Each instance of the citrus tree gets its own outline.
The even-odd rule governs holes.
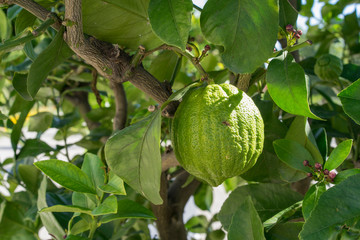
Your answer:
[[[360,132],[360,67],[359,18],[356,11],[344,13],[344,9],[355,4],[353,0],[323,1],[316,5],[322,16],[317,25],[311,25],[314,1],[276,0],[261,1],[243,0],[208,0],[202,8],[187,0],[0,0],[0,80],[0,119],[2,139],[9,139],[13,153],[11,157],[0,156],[0,239],[40,239],[39,231],[44,227],[53,239],[225,239],[360,239],[360,172],[359,168]],[[219,211],[206,215],[197,215],[183,221],[184,207],[192,196],[198,209],[209,212],[213,202],[213,187],[220,185],[229,194]],[[296,26],[298,14],[308,17],[306,34]],[[74,146],[82,147],[82,152],[73,153]],[[49,140],[48,131],[56,132]]]

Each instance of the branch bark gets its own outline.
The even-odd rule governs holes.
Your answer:
[[[178,176],[168,189],[167,177],[165,172],[162,173],[161,180],[161,187],[160,194],[164,201],[163,205],[152,205],[152,209],[158,221],[156,221],[161,240],[187,240],[187,233],[184,226],[183,219],[183,214],[185,205],[190,197],[190,196],[194,194],[196,190],[200,185],[200,182],[194,179],[190,184],[183,188],[182,187],[186,181],[190,174],[184,171],[184,173]]]
[[[114,92],[115,100],[115,116],[113,120],[113,130],[116,131],[125,128],[127,117],[127,103],[126,94],[122,83],[112,83],[111,86]]]

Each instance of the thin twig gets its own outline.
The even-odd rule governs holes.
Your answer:
[[[96,98],[98,104],[101,109],[101,104],[102,100],[99,92],[96,86],[97,85],[97,81],[98,75],[96,70],[94,68],[92,71],[92,77],[91,88]]]

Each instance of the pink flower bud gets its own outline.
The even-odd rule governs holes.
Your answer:
[[[326,169],[323,171],[324,175],[329,175],[329,171],[330,170]]]
[[[329,174],[330,179],[332,180],[336,177],[336,173],[333,171],[332,170]]]
[[[314,175],[311,173],[307,173],[308,178],[309,177],[312,177]]]
[[[286,31],[288,32],[292,32],[293,30],[293,26],[290,24],[289,23],[286,27]]]
[[[315,167],[317,170],[321,170],[322,169],[322,165],[319,163],[315,163]]]
[[[309,166],[309,161],[308,160],[304,160],[303,163],[304,166]]]

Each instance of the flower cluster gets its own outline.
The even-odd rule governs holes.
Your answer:
[[[333,171],[330,172],[328,169],[323,169],[323,166],[319,163],[315,163],[314,166],[310,165],[309,161],[308,160],[304,160],[303,163],[303,165],[310,168],[311,172],[309,172],[308,171],[307,176],[312,178],[317,181],[321,181],[325,180],[327,182],[333,182],[336,176],[336,173]]]
[[[289,23],[286,27],[287,36],[286,36],[288,44],[289,45],[291,46],[295,44],[297,39],[300,39],[301,35],[303,34],[301,30],[297,30],[290,24]]]

